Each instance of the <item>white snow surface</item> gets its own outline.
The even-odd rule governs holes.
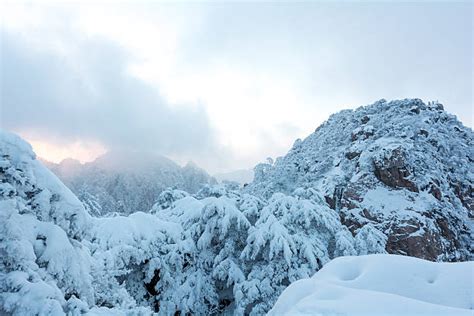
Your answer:
[[[378,115],[400,103],[375,105],[355,112],[357,120],[350,124],[342,141],[364,147],[358,163],[356,158],[333,157],[328,161],[321,151],[312,152],[319,163],[309,161],[286,172],[288,167],[306,157],[321,141],[314,135],[302,144],[297,143],[284,162],[259,166],[255,181],[246,191],[231,183],[203,187],[193,195],[170,187],[157,196],[150,190],[148,203],[157,202],[151,208],[124,216],[124,210],[137,210],[121,205],[106,215],[92,212],[91,204],[83,203],[52,173],[37,160],[31,146],[17,136],[0,130],[0,315],[148,315],[154,312],[164,315],[182,314],[205,315],[214,314],[261,315],[268,312],[288,285],[294,282],[289,292],[294,304],[276,304],[275,309],[290,314],[315,313],[312,303],[319,300],[318,308],[363,314],[368,306],[376,304],[371,311],[379,315],[389,311],[398,315],[414,304],[413,311],[462,315],[472,304],[472,264],[435,264],[403,257],[372,257],[377,258],[398,258],[396,263],[366,259],[348,258],[332,261],[335,257],[386,253],[390,241],[394,252],[405,243],[404,239],[391,241],[400,228],[410,228],[410,236],[423,237],[413,248],[422,254],[429,252],[421,248],[433,243],[447,255],[432,256],[435,260],[466,259],[466,247],[472,239],[471,221],[466,222],[473,201],[468,194],[472,187],[472,162],[468,144],[472,144],[472,133],[440,110],[425,109],[419,113],[444,123],[437,127],[449,134],[455,164],[446,163],[447,154],[434,164],[439,167],[449,166],[452,186],[443,177],[443,168],[437,168],[430,174],[442,176],[431,184],[439,185],[441,197],[417,183],[420,192],[380,185],[371,173],[373,162],[380,150],[369,148],[396,143],[404,108],[393,108],[391,115]],[[346,192],[361,195],[338,207],[330,207],[326,196],[340,187],[336,178],[345,175],[352,177],[346,183]],[[118,195],[128,192],[136,203],[142,199],[134,194],[150,184],[132,177],[115,188]],[[355,230],[341,222],[343,213],[367,216]],[[439,244],[430,241],[446,224],[452,233]],[[343,112],[332,120],[336,127],[345,125],[339,121],[354,121],[351,112]],[[381,118],[397,121],[397,130],[387,136]],[[359,127],[359,115],[371,112],[370,125]],[[323,127],[319,136],[340,135]],[[194,166],[189,166],[190,179],[197,179]],[[427,108],[416,101],[405,101],[405,107],[415,103],[421,108]],[[381,221],[372,220],[364,212],[382,217]],[[296,282],[321,270],[313,279]],[[373,147],[370,143],[374,134],[380,136]],[[285,182],[289,186],[271,185],[276,180]],[[300,285],[304,289],[293,294],[291,289]],[[308,173],[311,167],[322,168],[315,173]],[[325,277],[314,287],[318,275]],[[354,142],[349,139],[351,133],[357,136]],[[138,181],[143,185],[129,190]],[[94,205],[101,199],[89,199]],[[451,134],[448,128],[461,135]]]
[[[363,315],[467,315],[474,315],[474,289],[474,262],[448,263],[435,263],[411,257],[379,254],[354,257],[338,257],[327,264],[311,278],[299,280],[291,284],[281,295],[268,315],[275,316],[292,315],[344,316]]]

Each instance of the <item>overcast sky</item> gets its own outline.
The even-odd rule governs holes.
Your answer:
[[[304,138],[333,113],[346,108],[353,108],[382,99],[417,97],[426,101],[439,100],[466,125],[473,127],[472,101],[473,2],[364,3],[360,2],[247,3],[187,2],[173,3],[139,2],[121,3],[88,1],[50,4],[2,2],[0,9],[2,21],[0,32],[1,54],[1,127],[18,133],[32,143],[38,154],[54,162],[70,156],[86,162],[111,149],[152,150],[183,163],[191,159],[212,173],[252,167],[266,158],[284,155],[296,138]]]

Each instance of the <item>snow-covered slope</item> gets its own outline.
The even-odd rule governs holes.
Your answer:
[[[313,188],[322,193],[329,205],[339,213],[345,225],[353,232],[370,222],[388,236],[387,251],[396,254],[404,254],[432,260],[465,260],[472,256],[472,239],[468,222],[474,218],[474,132],[445,111],[442,105],[437,103],[426,104],[417,98],[388,102],[381,100],[371,105],[352,110],[345,110],[333,115],[312,134],[303,141],[297,140],[286,156],[276,159],[274,164],[260,164],[255,169],[255,181],[246,188],[247,192],[263,197],[269,197],[275,192],[288,193],[299,187]]]
[[[0,314],[108,314],[132,313],[146,315],[154,311],[167,315],[176,313],[205,314],[227,313],[244,314],[261,314],[269,310],[283,289],[292,282],[311,275],[336,256],[384,252],[385,236],[368,224],[354,236],[342,225],[336,212],[327,206],[315,190],[295,190],[293,195],[276,194],[270,200],[262,200],[247,194],[243,194],[233,186],[207,186],[193,196],[183,191],[167,189],[157,197],[157,202],[149,213],[136,212],[128,216],[112,215],[97,218],[89,215],[80,201],[47,169],[37,160],[29,145],[16,136],[5,132],[0,132],[1,171],[0,202]]]
[[[90,213],[95,216],[103,215],[114,212],[122,214],[128,214],[139,211],[148,211],[156,201],[157,196],[166,188],[173,187],[193,193],[197,192],[204,185],[217,183],[217,182],[204,171],[191,162],[183,167],[164,157],[148,152],[111,151],[99,157],[95,161],[83,164],[71,159],[67,159],[58,164],[46,162],[46,166],[56,174],[84,203]]]
[[[137,213],[130,217],[94,218],[89,215],[80,201],[55,175],[38,161],[30,146],[17,136],[0,130],[0,311],[0,315],[70,315],[106,313],[113,315],[129,312],[132,307],[134,313],[151,314],[150,308],[138,307],[131,293],[119,279],[130,272],[131,267],[149,258],[158,256],[160,246],[173,244],[173,237],[180,233],[175,224],[163,221],[149,214]],[[133,286],[132,280],[126,285]]]
[[[388,103],[382,102],[354,111],[344,111],[334,116],[305,141],[297,143],[290,153],[273,164],[264,164],[256,167],[256,180],[243,190],[230,183],[214,186],[206,185],[194,194],[171,188],[152,196],[155,203],[151,209],[126,216],[111,213],[104,217],[92,217],[77,197],[37,160],[29,145],[14,135],[0,131],[0,289],[0,314],[130,314],[148,315],[154,311],[163,314],[263,314],[269,311],[283,290],[294,281],[311,276],[336,257],[390,252],[407,254],[437,260],[466,260],[472,242],[469,215],[472,210],[472,132],[442,110],[439,104],[425,105],[416,99]],[[143,156],[134,158],[127,155],[98,159],[98,170],[117,170],[118,166],[124,166],[115,180],[102,181],[92,174],[90,180],[108,184],[108,189],[121,194],[143,190],[136,176],[149,171],[150,160]],[[393,292],[373,294],[398,313],[400,301],[392,301],[393,295],[412,292],[399,292],[403,285],[394,281]],[[335,294],[334,298],[359,297],[354,291],[383,291],[385,282],[376,282],[375,277],[360,285],[371,284],[378,287],[359,289],[345,289],[344,295]],[[80,168],[74,161],[67,161],[68,177],[73,177]],[[422,301],[437,294],[419,286],[427,295],[414,298],[431,306],[433,301]],[[190,177],[196,180],[195,167],[190,164]],[[440,282],[461,298],[451,284]],[[397,267],[391,273],[404,280]],[[382,262],[375,266],[392,267]],[[400,263],[401,269],[413,269]],[[465,288],[464,281],[459,282],[460,289]],[[461,309],[448,304],[447,309]],[[131,166],[123,162],[135,161]]]
[[[435,263],[415,258],[393,255],[369,255],[356,257],[340,257],[328,263],[311,278],[297,281],[290,285],[281,295],[269,315],[281,316],[286,315],[318,315],[322,316],[337,315],[343,316],[360,315],[466,315],[473,315],[474,303],[474,262],[450,263]]]
[[[55,314],[66,310],[70,311],[79,310],[93,303],[92,279],[90,273],[90,255],[87,249],[82,246],[81,241],[90,222],[90,218],[80,202],[53,174],[36,160],[30,146],[15,135],[1,132],[0,137],[0,257],[0,314],[11,312],[18,314]]]

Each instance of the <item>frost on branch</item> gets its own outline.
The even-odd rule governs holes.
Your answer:
[[[338,215],[325,204],[316,204],[313,200],[320,201],[315,191],[308,193],[315,199],[311,200],[280,194],[274,194],[262,211],[254,227],[250,228],[246,246],[243,250],[241,257],[250,268],[245,282],[239,284],[239,291],[238,312],[260,314],[268,311],[284,288],[296,280],[310,276],[336,255],[347,253],[354,253],[354,240],[351,235],[341,224]],[[305,192],[302,188],[297,195],[305,197]]]

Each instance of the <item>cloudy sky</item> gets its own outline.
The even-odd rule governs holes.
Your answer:
[[[472,101],[473,3],[433,2],[310,2],[289,3],[249,2],[120,2],[35,2],[23,3],[1,2],[0,13],[2,21],[0,30],[1,58],[1,127],[19,134],[31,142],[39,155],[55,162],[70,156],[87,162],[108,150],[115,149],[156,151],[181,163],[192,160],[213,173],[251,167],[268,157],[283,155],[297,138],[304,138],[335,111],[371,103],[379,99],[418,97],[426,101],[438,100],[470,127],[473,123]]]

